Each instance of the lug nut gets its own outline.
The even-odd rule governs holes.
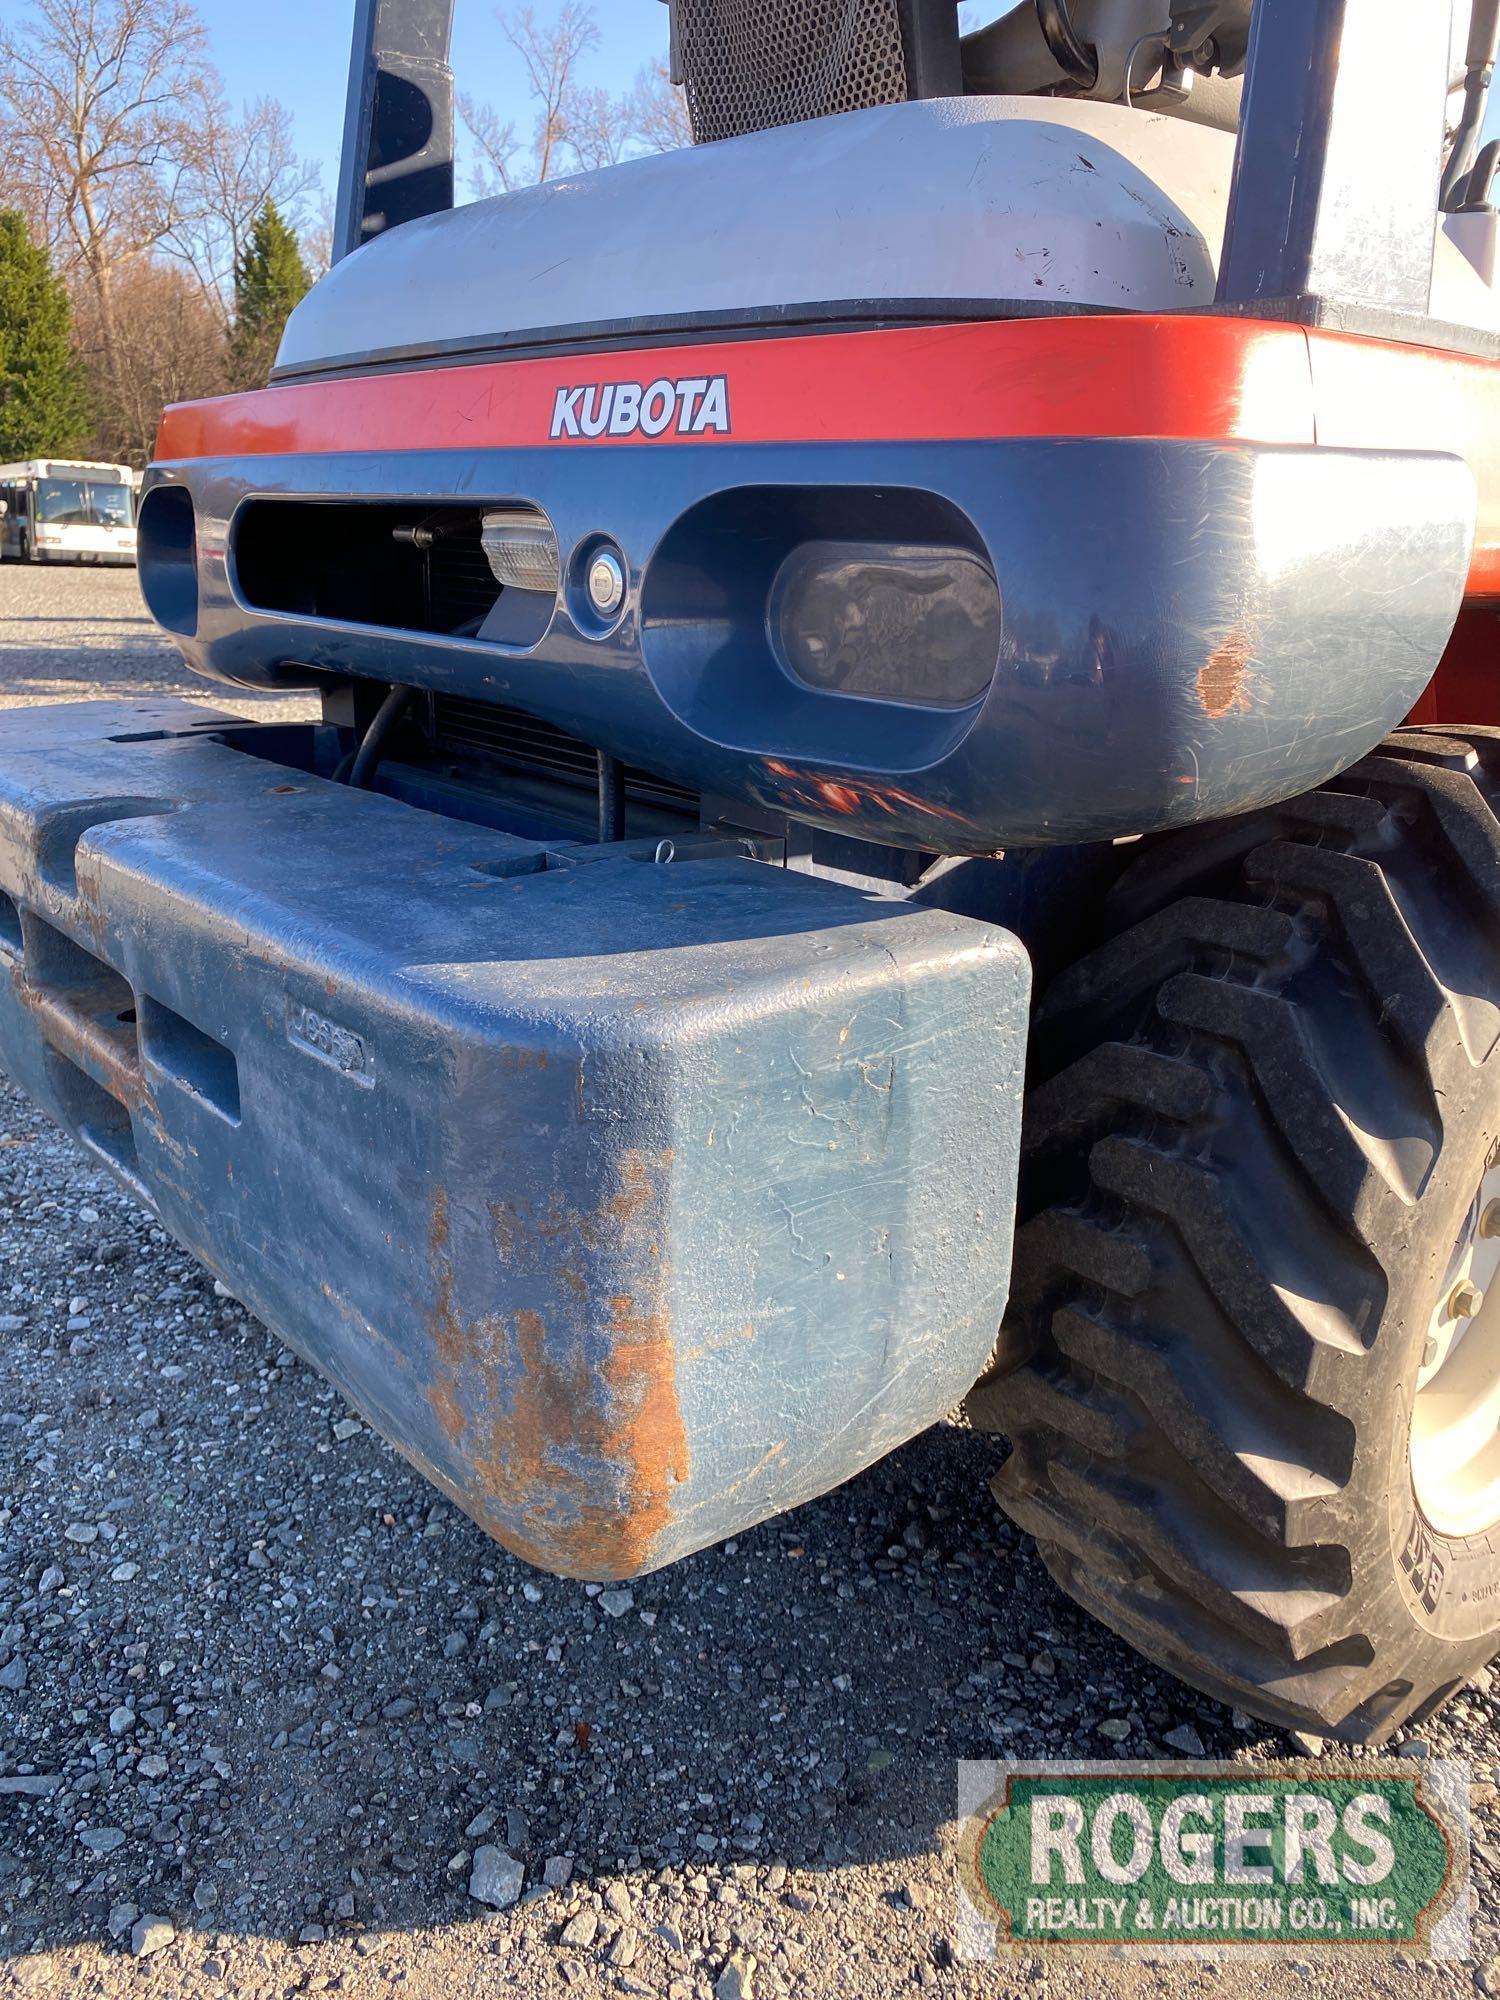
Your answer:
[[[1464,1280],[1456,1286],[1448,1301],[1447,1317],[1452,1320],[1472,1319],[1477,1316],[1484,1302],[1484,1293],[1470,1281]]]
[[[1437,1357],[1439,1350],[1439,1344],[1435,1336],[1429,1336],[1425,1344],[1421,1363],[1421,1367],[1424,1371],[1431,1368]]]
[[[1500,1236],[1500,1200],[1488,1202],[1481,1215],[1478,1232],[1482,1238],[1492,1239]]]

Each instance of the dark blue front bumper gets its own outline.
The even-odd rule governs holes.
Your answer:
[[[1353,763],[1408,713],[1440,661],[1462,600],[1473,544],[1474,480],[1451,456],[1171,441],[1044,439],[995,442],[493,449],[187,460],[155,468],[141,511],[142,585],[198,670],[255,687],[363,677],[509,704],[680,784],[899,848],[975,855],[1013,846],[1105,840],[1250,809],[1303,791]],[[415,633],[259,605],[247,595],[236,552],[248,508],[266,499],[533,505],[551,519],[565,567],[600,535],[613,539],[629,570],[625,616],[605,637],[591,633],[565,589],[526,644]],[[812,689],[785,672],[768,637],[766,591],[776,559],[794,541],[821,536],[843,541],[959,539],[991,567],[1004,624],[988,690],[958,708]],[[191,496],[189,525],[163,502],[163,485]]]

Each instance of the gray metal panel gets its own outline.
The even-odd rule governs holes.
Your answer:
[[[1449,0],[1258,0],[1218,294],[1224,304],[1264,303],[1283,317],[1285,301],[1312,298],[1424,315],[1429,307],[1451,31]]]
[[[701,324],[711,316],[831,300],[983,300],[1160,311],[1210,303],[1233,156],[1230,136],[1116,106],[970,97],[898,104],[623,163],[596,173],[563,178],[410,223],[328,274],[291,315],[280,354],[282,371],[536,338],[591,332],[603,323]]]
[[[350,73],[339,178],[333,249],[335,263],[388,227],[452,207],[454,196],[454,105],[452,73],[448,61],[455,0],[356,0]]]

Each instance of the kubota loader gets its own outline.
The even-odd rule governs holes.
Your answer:
[[[671,0],[673,50],[698,145],[455,208],[449,0],[359,0],[333,268],[292,316],[268,389],[167,411],[139,512],[143,593],[193,668],[229,688],[311,691],[322,719],[296,726],[153,700],[15,711],[0,731],[0,1061],[208,1266],[506,1548],[560,1575],[604,1581],[646,1573],[830,1489],[953,1409],[1011,1441],[996,1490],[1064,1588],[1157,1663],[1269,1720],[1376,1741],[1449,1697],[1500,1645],[1500,346],[1494,147],[1480,144],[1500,3],[1342,0],[1027,0],[965,36],[953,0]]]

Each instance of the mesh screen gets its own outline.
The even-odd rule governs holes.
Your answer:
[[[907,69],[897,0],[676,0],[678,46],[695,142],[704,143],[778,125],[904,100],[908,95]]]

